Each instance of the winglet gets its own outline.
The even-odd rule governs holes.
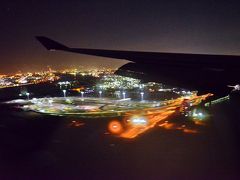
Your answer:
[[[68,47],[61,44],[55,41],[43,36],[36,36],[36,39],[48,50],[65,50],[69,49]]]

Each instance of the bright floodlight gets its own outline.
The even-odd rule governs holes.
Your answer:
[[[85,92],[81,91],[81,98],[84,98],[84,93]]]
[[[141,94],[141,101],[145,100],[144,99],[144,92],[139,93]]]
[[[127,93],[123,92],[122,91],[123,99],[126,99],[126,94]]]
[[[64,88],[63,93],[64,97],[66,97],[66,90]]]
[[[99,98],[103,97],[102,96],[102,91],[99,91]]]
[[[147,123],[147,122],[146,118],[142,117],[132,117],[130,121],[133,125],[146,125]]]

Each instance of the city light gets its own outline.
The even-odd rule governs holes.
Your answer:
[[[26,73],[22,73],[24,74],[19,73],[12,75],[1,75],[0,78],[0,89],[3,88],[15,87],[27,85],[43,83],[56,81],[57,80],[60,78],[53,73],[49,71],[46,72],[42,72]]]
[[[51,115],[60,116],[66,115],[64,116],[72,115],[77,116],[83,118],[95,118],[118,117],[126,117],[121,121],[115,121],[109,124],[108,128],[110,132],[119,136],[119,137],[131,139],[136,137],[150,129],[158,125],[159,122],[165,121],[170,116],[175,113],[178,113],[183,103],[185,103],[185,98],[181,97],[176,99],[168,100],[160,102],[158,101],[134,101],[122,99],[119,100],[106,98],[87,98],[83,100],[82,98],[75,96],[77,97],[69,97],[66,99],[65,97],[45,98],[35,98],[31,100],[23,100],[19,101],[20,106],[22,109]],[[191,95],[187,103],[192,103],[194,106],[199,104],[203,100],[210,96],[212,94],[207,94],[201,96]],[[187,133],[195,133],[195,130],[188,129],[184,126],[179,127],[174,125],[174,126],[170,123],[166,123],[161,126],[167,129],[174,129],[181,130]],[[192,115],[194,124],[199,124],[206,115],[203,111],[195,110]],[[10,101],[9,103],[17,103],[17,101]]]
[[[74,74],[74,81],[67,77],[68,81],[61,81],[53,84],[56,86],[60,86],[64,97],[40,98],[35,98],[30,100],[30,94],[24,90],[18,96],[27,96],[27,100],[19,101],[21,109],[57,116],[66,116],[73,115],[82,118],[109,118],[124,117],[124,120],[116,120],[109,122],[108,131],[122,138],[126,138],[130,139],[135,138],[141,134],[154,127],[170,116],[175,113],[180,113],[188,115],[195,122],[199,122],[207,116],[203,111],[196,111],[190,114],[191,109],[213,94],[208,94],[200,96],[193,92],[185,90],[173,88],[168,88],[161,84],[160,83],[150,82],[143,84],[139,80],[111,74],[98,74],[96,78],[90,79],[97,84],[90,86],[86,86],[76,81],[76,78],[80,75],[84,79],[93,77],[85,71],[75,71],[65,72],[68,76]],[[165,92],[172,92],[178,94],[176,99],[161,98],[164,100],[157,99],[152,100],[145,97],[146,92],[149,96],[154,93],[163,94]],[[19,85],[29,79],[22,75],[17,75]],[[183,132],[194,132],[184,127],[181,127]],[[170,123],[166,123],[166,128],[175,128]],[[75,95],[73,91],[80,93],[80,97]],[[33,74],[27,74],[28,77],[33,76]],[[90,94],[85,98],[85,94]],[[2,76],[2,78],[6,78],[6,76]],[[1,78],[0,82],[4,82]],[[39,76],[38,79],[42,79]],[[178,126],[176,129],[180,129]]]
[[[131,89],[138,88],[140,83],[140,80],[132,78],[116,75],[106,75],[108,76],[103,76],[103,77],[100,81],[98,85],[99,88],[103,90],[112,89],[120,90],[123,89]]]

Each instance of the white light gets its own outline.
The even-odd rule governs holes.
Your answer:
[[[135,117],[131,119],[132,124],[137,125],[146,125],[147,124],[147,120],[143,117]]]
[[[123,99],[127,98],[126,97],[126,93],[124,92],[122,92],[123,96]]]
[[[141,94],[141,101],[145,100],[144,99],[144,92],[139,93]]]
[[[64,97],[66,97],[66,90],[64,88],[63,93]]]
[[[84,96],[84,92],[82,90],[81,92],[81,98],[85,97]]]
[[[101,99],[102,92],[103,91],[99,91],[99,96]]]

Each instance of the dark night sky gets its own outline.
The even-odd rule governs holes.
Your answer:
[[[16,1],[7,0],[3,3],[1,0],[0,18],[1,22],[0,35],[0,52],[1,56],[0,73],[10,73],[19,70],[25,71],[42,70],[48,65],[52,66],[53,68],[76,67],[83,65],[98,67],[117,67],[122,64],[122,61],[106,59],[61,52],[50,52],[45,50],[34,38],[35,35],[44,35],[52,38],[70,46],[109,49],[172,52],[226,54],[231,54],[240,55],[240,2],[236,1],[204,0],[198,1],[172,0],[164,1],[130,0],[123,1],[86,0],[82,1],[64,0],[42,1],[32,0]]]

